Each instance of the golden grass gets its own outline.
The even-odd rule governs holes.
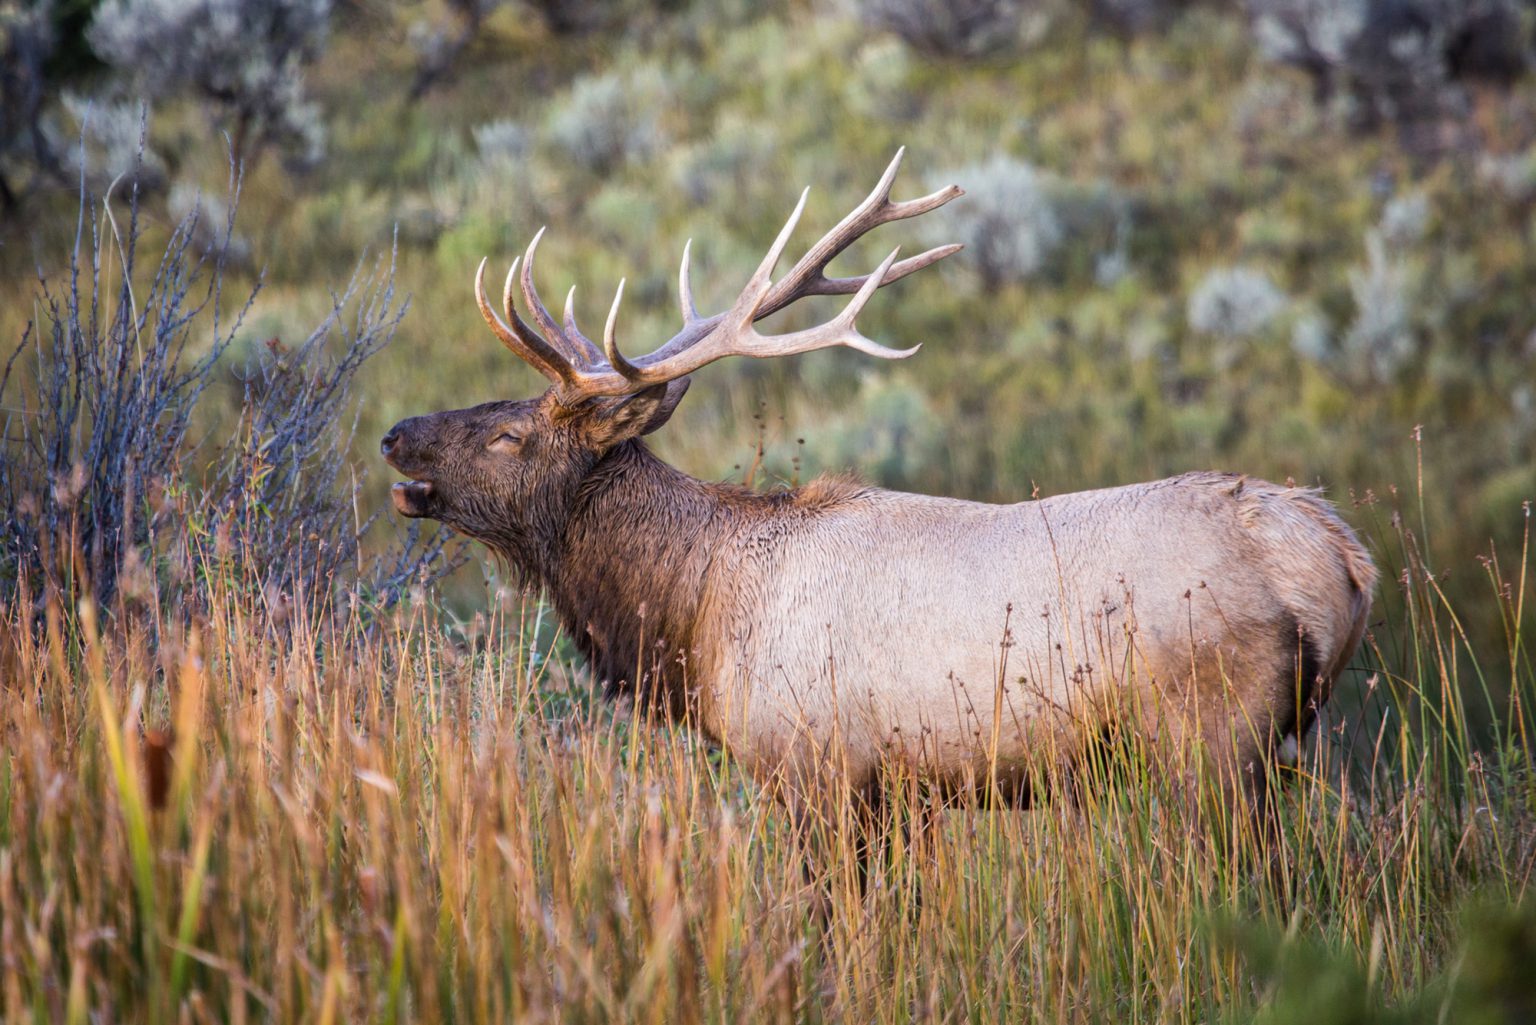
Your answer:
[[[1535,682],[1520,630],[1529,591],[1523,561],[1509,581],[1487,564],[1510,630],[1509,655],[1474,662],[1406,531],[1403,602],[1374,625],[1369,680],[1336,700],[1334,716],[1281,791],[1285,829],[1277,850],[1257,856],[1229,824],[1183,807],[1154,761],[1133,754],[1102,770],[1116,779],[1081,802],[1016,813],[954,808],[927,838],[897,835],[867,894],[859,895],[848,816],[800,827],[690,731],[592,700],[578,674],[534,643],[549,640],[534,600],[493,593],[484,625],[464,630],[419,598],[391,612],[280,602],[211,553],[198,561],[207,599],[199,613],[64,606],[57,589],[17,596],[0,618],[0,1014],[6,1022],[163,1021],[1201,1021],[1248,1014],[1276,997],[1269,977],[1250,962],[1230,923],[1255,920],[1285,943],[1313,942],[1361,964],[1370,1002],[1402,1002],[1438,977],[1436,1008],[1452,1008],[1462,961],[1453,956],[1458,910],[1475,891],[1512,904],[1527,890],[1536,858],[1536,803],[1523,731]],[[1512,683],[1476,700],[1476,669]],[[891,796],[902,816],[922,794],[903,786]],[[1500,725],[1476,744],[1477,706]]]

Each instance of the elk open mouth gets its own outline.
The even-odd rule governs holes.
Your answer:
[[[392,500],[397,512],[406,517],[417,518],[430,516],[434,489],[433,482],[426,480],[399,481],[393,485],[391,493]]]

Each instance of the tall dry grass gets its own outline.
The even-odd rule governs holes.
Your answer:
[[[1131,750],[1090,771],[1103,777],[1080,802],[1015,813],[953,808],[927,836],[897,831],[861,895],[850,818],[797,824],[690,730],[592,699],[579,669],[551,654],[552,628],[541,605],[490,584],[484,617],[457,623],[421,596],[388,612],[265,588],[224,545],[188,546],[207,597],[195,611],[120,600],[110,611],[23,586],[0,615],[0,1011],[5,1021],[1207,1021],[1264,1012],[1281,1021],[1293,995],[1320,984],[1314,972],[1287,983],[1285,951],[1312,951],[1341,997],[1305,1019],[1397,1004],[1431,1019],[1460,1020],[1494,1000],[1458,937],[1469,899],[1517,906],[1536,866],[1536,790],[1530,769],[1529,558],[1485,564],[1508,628],[1507,652],[1472,652],[1411,532],[1398,521],[1374,546],[1401,589],[1375,622],[1358,684],[1338,695],[1303,764],[1279,786],[1284,834],[1256,857],[1241,829],[1183,803],[1154,759]],[[899,817],[921,815],[922,791],[903,786],[891,795]]]

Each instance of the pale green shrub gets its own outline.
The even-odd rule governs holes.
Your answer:
[[[1477,162],[1477,176],[1479,183],[1490,187],[1506,200],[1517,203],[1527,203],[1536,198],[1536,148],[1510,154],[1483,153]]]
[[[629,75],[613,73],[579,78],[550,114],[545,127],[551,141],[578,166],[595,173],[604,173],[630,160],[647,158],[662,150],[669,141],[657,110],[670,92],[663,73],[653,66],[646,66]]]
[[[857,398],[844,406],[840,412],[821,421],[807,439],[812,470],[823,469],[838,472],[857,467],[860,473],[889,487],[912,487],[935,462],[944,458],[943,425],[924,389],[891,374],[867,373],[861,376]]]
[[[526,157],[532,146],[532,134],[528,128],[516,120],[508,119],[499,119],[475,127],[472,132],[479,157],[484,161],[502,161],[515,162]]]
[[[954,181],[967,191],[965,197],[951,206],[943,220],[927,227],[935,238],[963,243],[966,247],[957,258],[976,269],[988,289],[1027,279],[1039,273],[1064,241],[1065,232],[1043,174],[1030,164],[1000,153],[989,160],[933,176],[934,187]]]
[[[228,129],[236,159],[253,160],[269,145],[279,145],[287,156],[304,165],[319,161],[326,137],[320,110],[305,94],[304,69],[322,55],[328,41],[331,0],[111,0],[98,9],[87,35],[98,57],[130,78],[141,94],[152,98],[191,93],[217,111],[220,124]]]
[[[670,158],[670,176],[676,188],[691,204],[703,205],[742,195],[761,169],[773,162],[775,155],[770,143],[758,126],[746,120],[732,117],[718,122],[706,136],[691,144],[675,148]]]
[[[1313,309],[1297,317],[1293,325],[1291,341],[1293,351],[1302,358],[1317,363],[1324,363],[1332,357],[1334,343],[1332,335],[1332,327],[1326,316]]]
[[[147,108],[139,102],[93,99],[68,93],[61,98],[70,132],[57,140],[53,147],[63,156],[65,165],[73,172],[84,174],[91,187],[105,190],[114,180],[133,178],[141,188],[163,187],[165,168],[163,160],[147,144]]]
[[[1348,326],[1338,336],[1326,316],[1314,310],[1301,314],[1292,328],[1292,349],[1301,357],[1324,366],[1354,386],[1390,384],[1420,350],[1415,327],[1415,281],[1406,258],[1387,244],[1380,230],[1372,230],[1366,236],[1366,263],[1347,272],[1355,313]]]
[[[1413,192],[1391,199],[1384,207],[1380,221],[1379,228],[1383,241],[1390,247],[1397,248],[1408,246],[1422,240],[1428,230],[1430,215],[1429,198],[1422,192]]]
[[[1416,352],[1417,347],[1412,328],[1412,307],[1411,282],[1406,268],[1400,260],[1391,255],[1380,233],[1372,232],[1366,239],[1367,263],[1349,273],[1350,289],[1355,301],[1356,318],[1341,339],[1341,354],[1351,369],[1376,382],[1389,381]]]
[[[849,105],[866,117],[903,121],[915,117],[921,109],[921,96],[912,87],[913,61],[906,47],[894,39],[882,38],[860,48],[853,64],[853,77],[846,91]]]
[[[1213,269],[1202,279],[1191,293],[1187,306],[1187,319],[1193,330],[1227,339],[1249,338],[1262,332],[1287,308],[1287,296],[1262,272],[1242,267]]]

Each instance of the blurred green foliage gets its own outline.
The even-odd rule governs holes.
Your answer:
[[[637,353],[675,331],[675,265],[685,239],[694,238],[695,282],[706,310],[732,298],[806,183],[813,186],[802,235],[808,240],[859,200],[899,144],[910,148],[898,197],[952,180],[975,191],[917,228],[890,226],[839,261],[847,273],[871,266],[887,248],[968,236],[979,216],[1002,233],[1048,229],[1034,274],[989,269],[985,245],[881,294],[861,321],[876,339],[925,347],[907,363],[878,365],[842,351],[762,365],[739,360],[707,369],[658,448],[694,473],[723,478],[752,458],[762,419],[768,479],[851,467],[890,485],[1003,502],[1210,466],[1325,486],[1336,501],[1398,495],[1415,528],[1432,522],[1441,548],[1468,556],[1515,545],[1536,486],[1536,286],[1530,166],[1536,166],[1536,82],[1478,95],[1470,124],[1480,143],[1427,164],[1390,132],[1362,134],[1349,118],[1316,103],[1306,75],[1265,58],[1243,13],[1215,6],[1174,4],[1138,35],[1072,3],[1036,4],[1013,47],[974,59],[932,56],[872,27],[852,6],[804,2],[665,5],[568,31],[522,3],[491,3],[448,74],[418,100],[409,95],[418,39],[453,12],[438,1],[337,6],[327,54],[307,72],[306,87],[327,118],[328,157],[303,175],[264,161],[244,181],[239,233],[268,282],[253,323],[278,336],[297,332],[360,253],[380,251],[399,229],[399,279],[414,301],[395,345],[369,367],[358,461],[372,465],[371,441],[400,415],[533,392],[544,383],[495,344],[471,304],[470,278],[481,255],[503,268],[545,224],[539,284],[553,303],[575,282],[577,311],[591,334],[621,276],[629,279],[621,340]],[[74,226],[63,190],[0,228],[0,332],[16,339],[30,306],[32,270]],[[148,140],[171,182],[223,189],[226,150],[192,100],[156,107]],[[1230,267],[1269,284],[1264,317],[1239,337],[1190,324],[1200,285]],[[1023,168],[1034,192],[1023,207],[991,173],[989,167]],[[781,315],[786,325],[814,317],[820,308]],[[383,502],[382,472],[368,493]]]
[[[1379,969],[1380,949],[1362,952],[1349,948],[1335,949],[1314,938],[1285,932],[1249,922],[1231,921],[1218,926],[1217,932],[1229,946],[1240,952],[1260,981],[1262,1007],[1231,1014],[1227,1020],[1255,1025],[1422,1025],[1451,1021],[1459,1025],[1521,1025],[1536,1019],[1536,978],[1530,971],[1536,960],[1536,900],[1512,901],[1485,896],[1468,899],[1463,910],[1459,942],[1446,963],[1448,968],[1406,999],[1384,1002]]]

